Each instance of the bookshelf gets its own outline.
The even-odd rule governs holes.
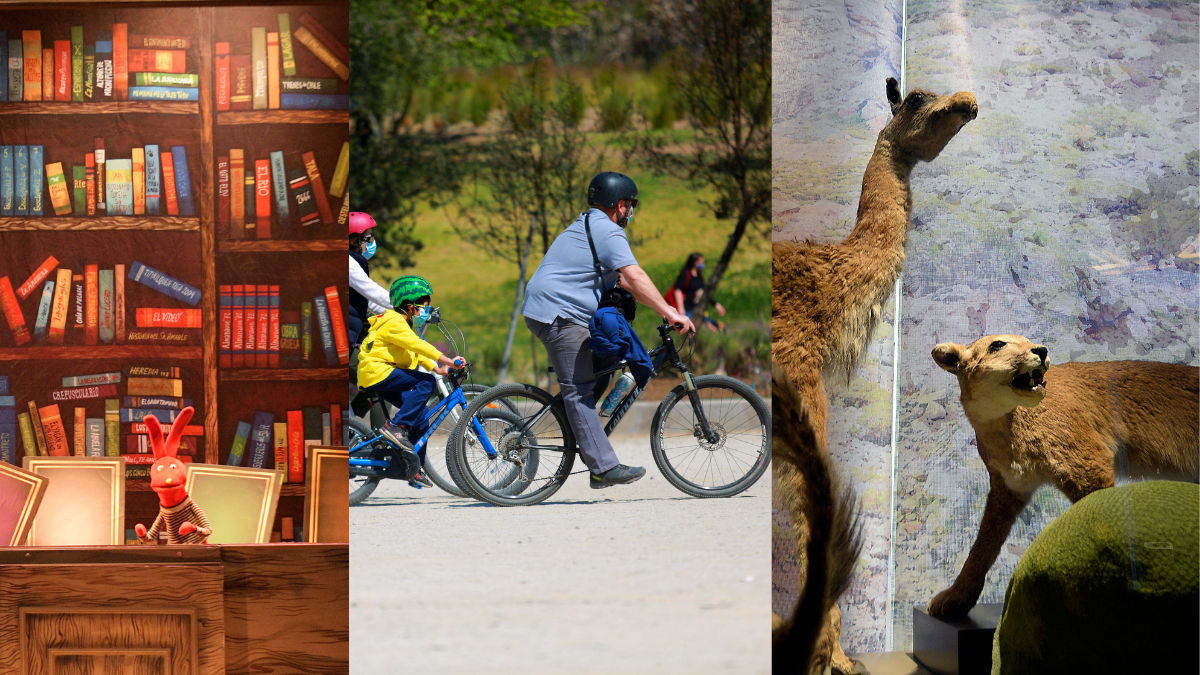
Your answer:
[[[196,207],[196,216],[55,216],[47,196],[47,217],[0,217],[0,276],[10,276],[15,287],[50,254],[73,271],[87,263],[108,269],[137,260],[199,289],[202,327],[189,345],[116,344],[51,346],[43,343],[15,346],[6,322],[0,319],[0,375],[7,375],[20,412],[30,398],[45,406],[64,376],[117,371],[127,364],[183,367],[184,397],[193,399],[197,412],[192,424],[204,426],[201,462],[225,463],[239,420],[252,421],[256,409],[274,412],[276,422],[285,422],[287,411],[315,405],[327,413],[332,402],[345,409],[347,368],[326,366],[314,317],[313,359],[299,368],[233,369],[219,367],[219,286],[226,284],[279,285],[282,309],[297,309],[328,286],[337,286],[344,320],[348,311],[343,228],[333,223],[287,229],[272,221],[274,238],[234,240],[218,220],[217,159],[231,148],[244,148],[249,165],[273,151],[284,151],[287,169],[303,165],[301,153],[312,152],[327,190],[348,130],[348,111],[317,110],[216,111],[215,44],[230,41],[232,54],[250,54],[250,26],[278,30],[277,13],[288,12],[295,31],[298,16],[309,13],[342,43],[348,43],[348,11],[345,2],[260,6],[203,6],[170,0],[147,7],[137,2],[103,1],[75,6],[67,13],[44,3],[6,4],[0,15],[0,28],[9,39],[20,38],[22,30],[41,30],[43,47],[70,37],[71,25],[84,25],[86,45],[112,23],[127,23],[131,34],[190,36],[186,72],[199,74],[199,101],[0,102],[0,145],[45,145],[45,163],[62,161],[70,189],[70,166],[81,163],[95,136],[104,138],[109,157],[129,158],[131,147],[183,145],[187,149],[190,184]],[[157,502],[146,478],[128,478],[126,522],[150,522],[157,513]],[[127,279],[126,322],[133,329],[135,307],[190,307]],[[274,530],[285,515],[302,524],[304,484],[290,482],[283,487]],[[294,45],[298,76],[337,78],[298,42]],[[32,296],[18,303],[32,331],[38,299]],[[60,403],[69,440],[74,435],[68,417],[75,402]],[[328,196],[335,219],[342,199]],[[130,426],[121,424],[122,447]],[[338,79],[339,93],[346,93],[348,84]],[[89,418],[97,401],[89,400]]]

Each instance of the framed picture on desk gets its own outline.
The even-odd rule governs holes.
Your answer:
[[[48,480],[46,489],[28,535],[28,545],[35,546],[120,545],[124,543],[125,499],[125,461],[124,457],[26,456],[22,458],[24,469]]]

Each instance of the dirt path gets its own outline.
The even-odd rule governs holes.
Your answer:
[[[364,504],[351,509],[351,659],[354,673],[763,673],[769,671],[770,547],[770,479],[765,475],[749,491],[729,499],[699,500],[684,495],[661,477],[645,441],[618,440],[616,449],[622,462],[647,467],[647,476],[633,485],[591,491],[585,475],[576,475],[549,501],[533,507],[499,508],[386,480]]]

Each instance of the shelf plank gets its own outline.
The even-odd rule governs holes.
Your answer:
[[[28,102],[15,102],[0,104],[0,115],[54,114],[59,115],[148,113],[161,114],[198,115],[200,111],[198,102],[138,101],[121,101],[103,102],[32,101]]]
[[[7,348],[0,348],[0,361],[35,360],[83,360],[106,359],[153,359],[198,360],[203,358],[201,346],[144,345],[97,345],[95,346],[42,346]]]
[[[221,112],[217,114],[217,125],[222,126],[289,123],[294,124],[319,124],[332,123],[349,124],[349,113],[345,110],[260,110],[254,111]]]
[[[220,371],[220,381],[323,381],[343,379],[348,380],[349,375],[348,366],[338,368],[308,368],[286,369],[224,369]]]
[[[126,492],[151,492],[150,481],[148,478],[127,478],[125,482]],[[305,485],[302,483],[286,483],[281,486],[281,496],[299,496],[303,497],[305,494]]]
[[[218,250],[223,253],[236,252],[248,253],[277,252],[317,252],[342,251],[348,246],[341,240],[247,240],[238,241],[232,240],[223,240],[218,243]]]
[[[113,216],[101,217],[0,217],[0,231],[78,231],[101,230],[138,230],[200,232],[200,217]]]
[[[281,496],[299,496],[303,497],[305,494],[305,485],[302,483],[286,483],[281,486]]]

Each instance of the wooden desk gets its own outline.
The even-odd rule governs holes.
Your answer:
[[[273,544],[265,545],[80,547],[72,548],[0,548],[0,675],[52,675],[138,673],[172,675],[217,675],[223,673],[348,673],[348,544]]]

